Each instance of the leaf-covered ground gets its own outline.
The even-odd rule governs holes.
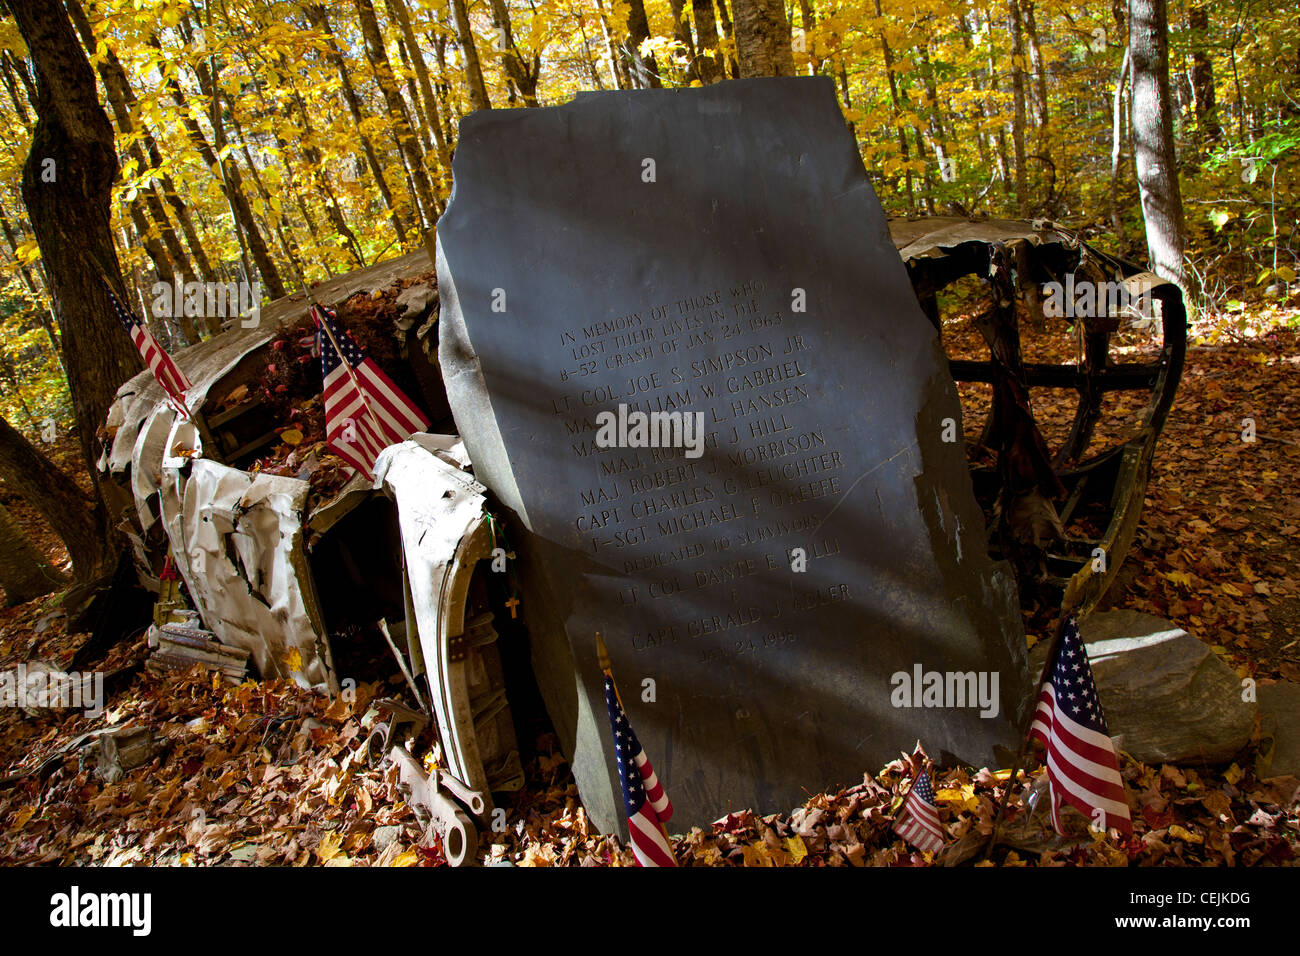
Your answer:
[[[374,697],[396,694],[400,683],[362,685],[352,700],[331,700],[279,682],[228,685],[200,671],[159,677],[127,669],[146,654],[142,639],[120,643],[97,668],[119,674],[103,715],[93,720],[75,711],[0,709],[0,864],[439,865],[440,848],[419,846],[422,827],[397,790],[394,770],[370,766],[363,751]],[[1293,489],[1300,453],[1299,336],[1281,327],[1296,315],[1268,314],[1267,320],[1226,335],[1212,327],[1196,329],[1175,408],[1158,447],[1139,536],[1108,602],[1165,616],[1212,646],[1244,677],[1300,680],[1300,590],[1294,575],[1300,553],[1300,506]],[[1014,786],[1000,844],[986,861],[982,852],[1009,772],[957,767],[936,767],[935,784],[948,846],[938,859],[914,852],[891,832],[890,823],[905,790],[901,761],[866,773],[861,782],[840,792],[816,795],[789,815],[730,814],[711,827],[674,836],[677,857],[685,865],[777,866],[960,865],[1287,865],[1300,850],[1300,779],[1256,779],[1251,752],[1225,768],[1146,766],[1122,759],[1136,830],[1132,839],[1090,834],[1080,816],[1072,838],[1053,835],[1040,800],[1043,772],[1036,766]],[[522,865],[631,865],[627,850],[591,829],[553,735],[542,733],[531,745],[526,788],[506,800],[504,831],[483,833],[479,858]],[[36,658],[65,668],[86,635],[69,635],[54,598],[0,612],[0,671]],[[59,750],[80,733],[110,725],[149,725],[162,748],[151,760],[111,785],[98,777],[91,759]],[[1099,430],[1098,446],[1130,431],[1143,399],[1118,400]],[[1035,395],[1035,410],[1051,443],[1068,423],[1074,405]],[[5,499],[44,550],[63,564],[56,541],[20,501]],[[1029,339],[1032,360],[1063,359],[1072,343],[1058,336]],[[1118,346],[1147,354],[1158,344],[1143,333]],[[1243,419],[1254,419],[1256,442],[1243,442]],[[945,332],[959,344],[972,333],[959,325]],[[431,746],[428,732],[416,747],[423,758]]]

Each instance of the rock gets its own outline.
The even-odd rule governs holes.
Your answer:
[[[1262,779],[1289,775],[1300,777],[1300,685],[1290,681],[1258,686],[1258,702],[1261,718],[1261,760],[1257,768]],[[1272,742],[1271,752],[1268,745],[1270,738]]]
[[[383,853],[395,841],[401,837],[403,827],[395,825],[377,827],[372,834],[372,840],[377,853]]]
[[[1092,614],[1080,624],[1110,734],[1123,737],[1122,749],[1143,763],[1222,763],[1230,760],[1249,743],[1258,705],[1243,701],[1241,682],[1234,672],[1206,645],[1171,622],[1132,610],[1117,610]],[[1039,642],[1031,659],[1031,672],[1037,674],[1047,651],[1047,642]]]

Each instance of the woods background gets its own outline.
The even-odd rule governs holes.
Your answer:
[[[742,75],[819,74],[833,78],[869,175],[889,213],[1047,217],[1083,231],[1105,249],[1160,263],[1159,249],[1147,250],[1134,155],[1147,142],[1176,154],[1177,176],[1168,179],[1185,212],[1185,284],[1202,314],[1244,324],[1251,298],[1285,299],[1296,276],[1297,141],[1300,137],[1300,15],[1267,3],[1065,3],[1054,0],[847,0],[527,0],[361,0],[331,5],[230,0],[65,0],[77,41],[89,56],[101,105],[111,121],[119,175],[107,154],[61,170],[29,162],[33,183],[47,175],[64,184],[44,195],[111,191],[111,233],[132,300],[171,350],[213,334],[221,321],[209,315],[152,316],[153,282],[238,281],[245,270],[267,299],[419,246],[448,201],[458,121],[469,110],[562,103],[579,90],[700,85]],[[60,343],[49,280],[23,194],[23,172],[40,112],[35,66],[17,21],[32,15],[15,8],[0,26],[0,228],[5,266],[0,296],[0,413],[32,442],[77,425],[84,454],[115,386],[138,365],[99,301],[89,303],[107,339]],[[101,384],[82,382],[85,400],[74,414],[61,362],[78,349],[103,354]],[[1171,131],[1160,127],[1160,46],[1168,43]],[[80,241],[87,233],[69,221],[61,225]],[[97,257],[67,241],[68,255]]]

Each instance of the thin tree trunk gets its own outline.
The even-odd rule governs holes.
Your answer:
[[[414,75],[412,56],[408,49],[404,36],[398,35],[396,45],[405,76],[406,93],[414,119],[412,127],[418,141],[422,155],[429,153],[431,146],[427,120]]]
[[[713,5],[713,0],[692,0],[697,40],[696,73],[701,82],[706,85],[714,83],[723,78],[722,66],[717,53],[719,43]]]
[[[508,10],[504,0],[490,0],[494,28],[497,32],[498,42],[502,45],[503,66],[510,87],[522,97],[526,106],[533,107],[538,105],[536,92],[540,70],[540,57],[534,55],[531,61],[526,59],[515,42]]]
[[[998,174],[1001,181],[1004,197],[1010,198],[1012,194],[1012,185],[1011,166],[1007,150],[1005,124],[998,124],[996,133],[993,138],[996,146],[997,166]],[[999,93],[998,75],[992,46],[990,42],[986,46],[988,50],[988,66],[989,88],[992,93]]]
[[[1192,72],[1192,85],[1197,122],[1195,139],[1204,144],[1216,143],[1222,139],[1222,130],[1218,119],[1212,59],[1208,50],[1209,22],[1208,8],[1203,4],[1190,7],[1188,14],[1191,36],[1193,65]]]
[[[901,100],[892,51],[885,34],[882,23],[878,33],[889,87],[893,122],[898,137],[901,161],[903,165],[909,215],[915,211],[915,204],[912,172],[910,166],[910,150],[901,116]],[[882,8],[880,0],[875,0],[875,12],[878,20],[883,18]]]
[[[923,68],[923,80],[927,96],[928,114],[928,122],[934,145],[938,167],[942,178],[947,182],[950,171],[955,177],[955,167],[949,167],[953,161],[948,150],[947,139],[938,102],[937,87],[933,68],[929,55],[928,42],[923,42],[920,48],[921,64]]]
[[[0,62],[0,75],[16,112],[19,116],[23,128],[30,128],[32,120],[24,96],[20,96],[17,90],[15,75],[15,71],[11,65],[9,57],[5,56]]]
[[[35,84],[26,67],[26,61],[16,56],[12,51],[6,50],[0,53],[0,57],[11,72],[19,78],[25,90],[27,101],[33,109],[37,109],[37,92]]]
[[[351,81],[350,73],[332,34],[325,7],[310,3],[303,8],[312,26],[323,34],[326,58],[335,68],[340,78],[343,96],[353,120],[366,160],[388,213],[399,242],[403,242],[406,234],[406,226],[394,202],[394,198],[381,164],[369,136],[362,132],[364,117],[359,98]]]
[[[1018,0],[1008,0],[1008,22],[1011,35],[1011,70],[1014,112],[1013,117],[1012,136],[1015,161],[1015,188],[1018,213],[1022,218],[1028,216],[1030,207],[1027,179],[1025,137],[1026,119],[1026,101],[1023,65],[1024,55],[1021,18]]]
[[[471,109],[491,109],[491,103],[483,78],[477,50],[468,13],[468,0],[449,0],[451,6],[457,38],[461,48],[470,95]]]
[[[1124,120],[1123,104],[1125,86],[1127,82],[1131,65],[1131,52],[1126,46],[1118,77],[1116,81],[1113,99],[1112,118],[1111,171],[1108,193],[1109,212],[1112,230],[1119,241],[1122,249],[1127,249],[1129,244],[1125,232],[1118,199],[1118,191],[1122,168],[1121,164]]]
[[[1035,94],[1034,105],[1040,153],[1043,149],[1042,143],[1046,140],[1049,119],[1049,107],[1047,85],[1047,74],[1040,47],[1035,13],[1034,0],[1018,0],[1022,6],[1024,33],[1033,80]]]
[[[627,69],[626,63],[615,52],[616,47],[603,0],[596,0],[603,40],[610,70],[613,77],[615,89],[624,89],[629,88],[633,85]],[[581,24],[581,13],[578,20]],[[586,39],[584,29],[584,44]]]
[[[669,0],[670,10],[673,21],[674,37],[685,49],[688,63],[691,64],[689,70],[690,76],[695,76],[694,64],[696,55],[694,42],[685,15],[685,0]]]
[[[446,57],[446,50],[449,40],[441,30],[434,37],[434,50],[438,65],[438,80],[436,87],[443,115],[446,119],[447,127],[445,135],[450,148],[455,139],[454,127],[458,124],[463,116],[463,112],[458,101],[453,100],[451,87],[449,79],[451,74]]]
[[[736,0],[733,4],[734,24],[741,77],[772,76],[794,76],[790,26],[781,0]]]
[[[811,0],[799,0],[801,28],[805,45],[804,55],[807,62],[809,75],[816,75],[819,62],[812,33],[816,28],[816,14]]]
[[[421,95],[425,102],[425,110],[433,135],[439,162],[439,184],[449,183],[451,171],[451,154],[440,116],[441,111],[431,83],[427,67],[424,61],[420,46],[415,35],[410,13],[405,0],[385,0],[391,18],[398,26],[412,55],[413,65]]]
[[[422,210],[421,221],[422,230],[432,223],[439,211],[417,142],[406,113],[385,48],[371,0],[354,0],[361,26],[368,58],[389,113],[389,117],[406,160]]]
[[[734,50],[733,39],[734,34],[732,21],[728,11],[726,0],[716,0],[716,6],[723,37],[728,43],[732,50]],[[734,53],[729,51],[727,58],[727,70],[729,78],[739,78],[739,66]]]
[[[626,65],[635,86],[642,88],[660,88],[661,82],[657,62],[652,55],[643,56],[640,51],[640,44],[651,36],[643,0],[628,0],[629,9],[628,22],[628,35],[625,43]]]
[[[232,209],[236,224],[247,241],[250,252],[271,298],[280,298],[288,294],[253,214],[244,191],[242,176],[236,163],[226,163],[218,158],[218,153],[207,140],[197,122],[190,113],[188,99],[176,79],[169,76],[166,83],[189,139],[217,180]],[[216,123],[214,129],[218,149],[223,149],[225,145],[221,123]],[[149,42],[155,49],[164,50],[157,37],[152,37]]]
[[[1153,270],[1159,275],[1182,286],[1185,280],[1184,265],[1185,231],[1173,136],[1173,124],[1168,75],[1168,32],[1165,0],[1129,0],[1129,43],[1132,56],[1132,121],[1137,179],[1141,195],[1148,247]]]

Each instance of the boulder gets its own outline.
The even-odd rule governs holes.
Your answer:
[[[1243,701],[1241,680],[1208,646],[1173,623],[1130,609],[1094,613],[1080,624],[1110,734],[1123,737],[1122,749],[1143,763],[1222,763],[1230,760],[1249,743],[1259,706],[1254,701]],[[1046,653],[1046,641],[1036,647],[1030,672],[1039,673]]]
[[[1261,778],[1266,778],[1290,775],[1300,777],[1300,684],[1285,681],[1258,686],[1258,702],[1261,718],[1261,758],[1257,769]]]

